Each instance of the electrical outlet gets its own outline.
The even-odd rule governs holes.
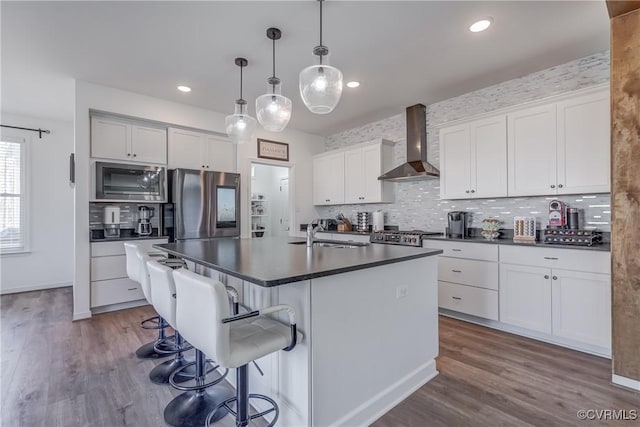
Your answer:
[[[404,298],[408,296],[408,286],[406,285],[401,285],[403,286],[398,286],[396,289],[396,298],[399,299]]]

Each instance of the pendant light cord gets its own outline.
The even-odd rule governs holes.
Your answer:
[[[243,67],[244,66],[240,65],[240,99],[243,100]]]
[[[320,4],[320,41],[319,45],[323,47],[323,0],[319,0]],[[320,57],[320,64],[322,64],[323,59],[323,55],[319,55]]]
[[[274,82],[272,85],[272,89],[275,94],[275,89],[276,83],[275,85],[275,80],[276,74],[275,76],[276,63],[275,44],[275,39],[276,38],[272,39],[272,43],[273,49],[272,48],[273,70],[272,77],[274,78]]]

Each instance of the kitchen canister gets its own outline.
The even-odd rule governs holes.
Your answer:
[[[356,219],[356,230],[365,232],[369,231],[369,212],[357,212]]]
[[[379,231],[383,231],[384,229],[384,215],[382,211],[378,210],[379,211],[374,211],[372,214],[372,229],[374,232]]]

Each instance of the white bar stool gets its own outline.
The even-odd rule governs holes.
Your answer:
[[[257,394],[249,394],[248,385],[248,363],[274,352],[281,350],[291,351],[303,337],[297,330],[294,309],[284,304],[242,314],[238,314],[232,317],[224,284],[218,281],[184,270],[173,271],[177,294],[176,313],[177,324],[185,338],[193,345],[217,361],[222,368],[237,368],[236,374],[237,378],[236,396],[225,399],[212,408],[205,420],[206,426],[230,412],[236,416],[236,426],[241,427],[247,426],[250,420],[274,413],[274,417],[268,426],[273,426],[277,421],[279,414],[278,406],[272,398]],[[249,415],[249,401],[252,397],[269,402],[272,408],[257,414]],[[265,316],[285,310],[289,316],[289,326]],[[235,401],[236,409],[231,406]],[[207,329],[201,326],[208,325]]]

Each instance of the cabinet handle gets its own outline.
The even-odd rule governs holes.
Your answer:
[[[462,271],[460,270],[451,270],[452,272],[457,273],[462,273]]]
[[[556,257],[544,257],[544,259],[549,260],[558,260],[558,258]]]
[[[206,168],[210,168],[209,164],[208,166],[207,164]]]
[[[554,280],[557,280],[558,279],[557,276],[552,276],[553,281]]]
[[[457,252],[461,252],[463,250],[459,249],[450,249],[453,251]]]
[[[129,153],[127,153],[127,156],[131,156],[131,154]]]
[[[205,165],[203,163],[202,168],[205,168]]]
[[[559,188],[563,188],[563,184],[559,184],[558,186]]]
[[[550,185],[551,188],[555,188],[555,185]]]
[[[471,190],[471,193],[475,193],[475,190]]]
[[[137,290],[137,288],[135,287],[133,288],[128,288],[129,291]]]
[[[134,153],[133,156],[134,157],[136,157],[138,155]]]
[[[468,190],[465,191],[467,194],[471,192]]]
[[[549,279],[549,275],[544,275],[545,280],[546,279]]]
[[[452,299],[456,300],[460,300],[463,298],[459,297],[452,296]]]

